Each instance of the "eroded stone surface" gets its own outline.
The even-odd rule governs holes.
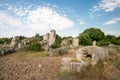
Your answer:
[[[74,47],[78,47],[79,45],[79,39],[78,38],[74,38],[72,42],[72,44]]]
[[[72,73],[77,73],[82,72],[80,71],[86,69],[86,68],[89,64],[89,63],[82,60],[79,62],[72,62],[70,61],[74,58],[63,58],[61,62],[61,66],[60,71],[63,72],[61,71],[66,71]]]
[[[100,60],[102,60],[106,59],[109,55],[108,51],[106,49],[96,46],[89,46],[81,48],[77,51],[76,56],[78,60],[88,60],[89,58],[90,63],[93,65],[97,64]]]
[[[55,30],[51,30],[50,32],[49,41],[49,46],[53,45],[55,43],[56,37],[56,31]]]

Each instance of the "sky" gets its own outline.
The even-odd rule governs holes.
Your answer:
[[[34,36],[36,33],[40,33],[38,34],[43,35],[49,32],[50,32],[51,29],[55,29],[58,35],[63,36],[71,36],[75,37],[79,35],[79,33],[82,33],[85,29],[90,28],[92,27],[101,29],[106,35],[109,34],[117,36],[120,36],[120,0],[0,0],[0,37],[6,37],[23,36],[28,36],[26,37]]]

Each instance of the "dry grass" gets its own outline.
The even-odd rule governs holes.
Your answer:
[[[0,80],[34,80],[120,80],[120,50],[116,48],[106,48],[109,50],[110,54],[110,55],[109,59],[103,62],[99,62],[98,64],[94,66],[90,65],[87,69],[81,72],[82,73],[69,74],[65,71],[62,72],[60,76],[60,67],[61,59],[64,57],[69,57],[74,58],[72,61],[76,61],[76,60],[74,57],[76,56],[75,51],[76,50],[71,50],[69,51],[73,54],[67,54],[62,56],[54,57],[50,57],[48,56],[48,52],[38,52],[24,51],[18,52],[8,55],[0,57]],[[36,66],[40,64],[43,66],[40,69],[38,66]],[[62,77],[61,79],[61,75],[66,77]],[[34,74],[35,75],[30,75],[30,74]],[[33,79],[34,78],[36,79]]]
[[[28,59],[29,58],[35,57],[36,58],[49,56],[48,52],[46,51],[47,52],[43,51],[45,52],[40,52],[28,51],[23,51],[15,53],[19,55],[17,56],[19,60],[24,61]]]
[[[77,58],[73,58],[68,62],[80,62]]]

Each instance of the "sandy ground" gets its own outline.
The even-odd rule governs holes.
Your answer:
[[[74,57],[75,55],[74,53],[65,55],[64,56],[54,57],[45,56],[43,57],[39,56],[38,54],[41,54],[37,52],[38,53],[27,54],[27,56],[22,54],[22,52],[17,52],[15,53],[0,57],[0,80],[62,80],[61,76],[60,75],[60,63],[62,58],[65,57]],[[37,55],[33,55],[36,54],[37,54]],[[38,57],[36,56],[38,55]]]
[[[47,52],[24,52],[16,52],[8,55],[2,56],[0,56],[0,80],[120,80],[120,50],[113,49],[109,49],[112,50],[109,52],[117,54],[117,56],[112,55],[111,59],[106,62],[107,64],[102,66],[101,65],[98,65],[98,68],[94,67],[92,67],[88,70],[86,70],[86,73],[76,74],[70,75],[66,77],[62,77],[60,73],[60,71],[61,59],[65,57],[74,57],[76,56],[75,52],[77,51],[75,50],[70,50],[70,54],[68,54],[61,56],[55,57],[51,57],[46,55]],[[114,67],[114,64],[117,64],[117,68]],[[104,71],[102,70],[103,68],[104,70]]]

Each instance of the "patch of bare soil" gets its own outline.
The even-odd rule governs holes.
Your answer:
[[[48,52],[39,53],[41,52],[17,52],[15,53],[0,57],[0,80],[62,80],[61,76],[60,75],[60,68],[61,58],[64,57],[68,57],[70,56],[71,57],[76,55],[73,53],[62,56],[56,57],[50,57],[43,54],[45,54]],[[72,52],[75,50],[71,51]]]
[[[87,70],[84,71],[79,74],[78,73],[74,74],[70,74],[64,73],[61,74],[65,76],[63,77],[61,76],[60,71],[61,59],[64,57],[75,57],[76,54],[75,53],[76,50],[70,50],[70,53],[72,54],[67,54],[62,56],[54,57],[50,57],[46,54],[49,52],[18,52],[11,54],[3,56],[0,57],[0,80],[119,80],[120,78],[120,50],[112,48],[112,49],[107,48],[110,52],[111,56],[109,60],[102,62],[104,63],[100,62],[98,65],[94,66],[89,66]]]

